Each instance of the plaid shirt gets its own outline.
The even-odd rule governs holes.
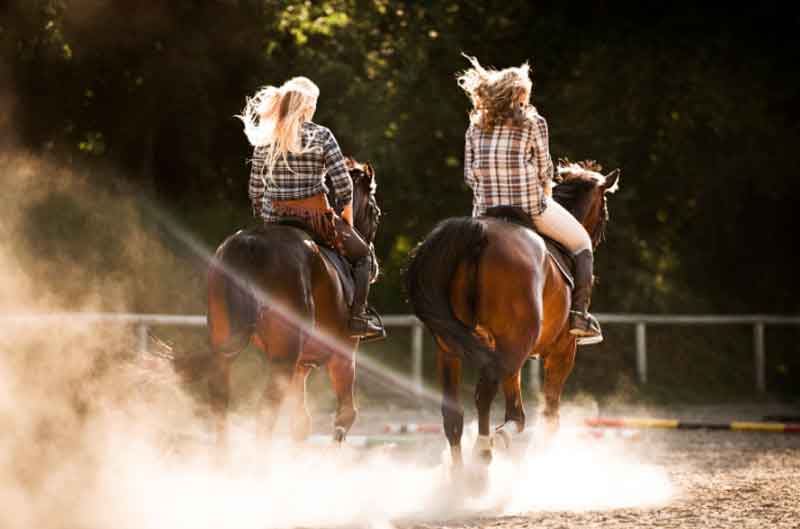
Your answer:
[[[465,181],[473,191],[473,216],[483,215],[489,207],[502,205],[519,206],[532,217],[540,215],[545,209],[544,189],[552,179],[554,169],[549,150],[548,126],[546,120],[537,113],[532,113],[532,122],[521,127],[506,125],[496,126],[490,131],[485,131],[472,124],[467,130],[465,137],[465,156],[464,167]]]
[[[288,152],[286,157],[289,167],[280,156],[276,162],[270,178],[268,178],[265,158],[268,146],[255,146],[252,158],[248,193],[255,211],[267,222],[278,220],[270,204],[275,200],[295,200],[307,198],[320,193],[327,193],[326,176],[330,180],[335,196],[336,206],[343,206],[352,201],[353,191],[353,183],[345,164],[344,158],[335,138],[329,129],[311,122],[305,122],[302,128],[302,148],[312,147],[309,151],[296,155]]]

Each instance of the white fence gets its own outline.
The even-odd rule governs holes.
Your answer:
[[[638,381],[644,385],[647,381],[647,325],[748,325],[753,327],[753,354],[755,387],[760,394],[766,391],[765,368],[766,361],[765,340],[765,326],[770,325],[800,325],[800,316],[750,315],[661,315],[639,314],[607,314],[599,313],[595,316],[604,324],[616,324],[635,325],[636,369]],[[57,313],[53,314],[0,315],[0,324],[45,325],[49,322],[71,322],[132,324],[136,327],[139,351],[146,352],[148,348],[148,331],[151,326],[164,325],[201,327],[206,325],[206,317],[197,315],[128,314],[119,313]],[[389,315],[382,318],[387,327],[410,327],[411,337],[411,365],[412,379],[417,387],[422,388],[423,342],[423,325],[414,315]],[[541,383],[539,359],[530,361],[529,378],[533,391],[539,391]]]

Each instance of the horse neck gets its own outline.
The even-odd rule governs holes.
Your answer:
[[[359,207],[357,210],[354,204],[353,215],[353,221],[354,227],[362,237],[367,244],[369,244],[373,241],[367,240],[369,234],[367,232],[369,227],[364,224],[368,224],[367,223],[365,218],[362,222],[358,222],[358,220],[365,216],[367,212],[361,210],[366,209],[366,206]]]

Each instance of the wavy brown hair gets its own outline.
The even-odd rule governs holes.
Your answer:
[[[510,120],[513,125],[521,126],[530,121],[530,115],[535,112],[535,108],[528,103],[519,103],[520,96],[525,93],[530,93],[532,86],[529,74],[530,68],[527,62],[518,67],[511,67],[500,70],[483,67],[475,57],[463,55],[473,66],[457,75],[457,82],[470,98],[473,108],[470,113],[471,122],[483,130],[489,130]]]

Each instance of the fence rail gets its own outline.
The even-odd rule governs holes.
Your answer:
[[[754,380],[757,391],[761,393],[766,392],[765,367],[766,360],[765,341],[765,326],[770,325],[800,325],[800,316],[764,315],[669,315],[597,313],[596,317],[604,324],[626,324],[635,326],[636,371],[639,383],[647,384],[647,325],[751,325],[753,329]],[[136,327],[139,352],[147,352],[149,345],[148,331],[150,326],[165,325],[202,327],[206,325],[206,317],[201,315],[132,314],[124,313],[82,313],[60,313],[0,315],[0,324],[41,325],[58,322],[131,324]],[[413,315],[384,315],[383,320],[387,327],[411,327],[411,367],[412,377],[417,387],[422,387],[423,337],[424,325]],[[533,391],[539,392],[541,384],[541,372],[539,359],[532,359],[528,376]]]

